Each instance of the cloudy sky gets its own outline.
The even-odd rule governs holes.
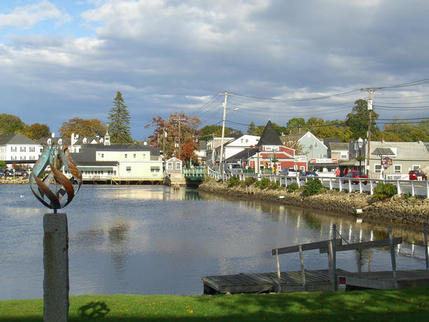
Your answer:
[[[224,91],[234,94],[228,97],[227,125],[244,131],[251,120],[264,125],[269,119],[283,125],[291,118],[316,116],[328,119],[343,119],[358,98],[366,98],[368,94],[359,89],[371,87],[385,87],[375,92],[374,105],[381,119],[397,118],[408,119],[429,116],[429,1],[419,0],[309,0],[305,1],[263,0],[230,1],[222,0],[78,0],[74,1],[46,0],[2,0],[0,4],[0,113],[17,114],[26,124],[45,123],[56,133],[63,122],[75,117],[100,119],[105,123],[116,92],[121,91],[131,114],[132,136],[141,141],[153,131],[145,127],[156,114],[166,118],[171,113],[182,111],[200,117],[204,125],[221,122]]]

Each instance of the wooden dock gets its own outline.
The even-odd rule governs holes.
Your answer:
[[[394,238],[391,230],[389,227],[389,239],[343,244],[343,240],[337,236],[336,225],[333,225],[333,239],[272,249],[272,254],[276,259],[276,272],[270,273],[225,275],[203,277],[204,294],[251,293],[276,292],[319,291],[325,291],[330,290],[335,291],[339,289],[338,285],[343,285],[342,289],[355,288],[392,289],[425,285],[429,285],[428,227],[425,223],[424,230],[426,270],[396,270],[396,258],[394,250],[395,245],[402,243],[402,238]],[[392,271],[362,272],[350,272],[337,268],[336,259],[336,253],[343,251],[357,251],[359,255],[359,269],[360,271],[361,254],[362,250],[377,247],[389,246],[391,257]],[[328,270],[306,270],[304,266],[303,252],[316,249],[328,255]],[[280,267],[279,254],[298,253],[301,266],[301,271],[281,272]]]
[[[276,272],[255,274],[244,274],[213,276],[203,277],[204,294],[225,294],[248,293],[285,292],[316,291],[333,291],[328,270],[305,270],[305,285],[304,285],[301,271],[281,272],[280,284]],[[413,287],[421,285],[429,285],[429,271],[423,270],[412,270],[396,271],[396,281],[397,285],[395,288],[395,282],[392,278],[392,271],[363,272],[361,273],[350,272],[337,268],[336,273],[338,280],[338,284],[343,285],[347,288],[393,289],[398,288]]]

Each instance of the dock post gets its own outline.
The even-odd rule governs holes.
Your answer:
[[[277,290],[279,294],[281,291],[281,276],[280,267],[279,258],[278,249],[277,247],[275,251],[276,253],[276,266],[277,270],[278,286],[278,290]]]
[[[336,265],[336,226],[334,223],[332,227],[333,229],[332,239],[329,241],[328,254],[329,275],[329,278],[332,284],[333,290],[336,291],[337,289]]]
[[[392,276],[394,288],[397,288],[397,283],[396,264],[396,259],[394,246],[393,241],[393,236],[392,229],[390,226],[388,230],[389,232],[390,250],[391,255],[392,271]]]
[[[424,240],[425,254],[426,270],[429,270],[429,262],[428,245],[428,236],[427,238],[428,232],[428,228],[427,223],[424,223]]]
[[[300,245],[298,246],[299,250],[300,262],[301,265],[302,281],[304,292],[306,289],[306,285],[305,270],[304,265],[303,254],[302,245]]]

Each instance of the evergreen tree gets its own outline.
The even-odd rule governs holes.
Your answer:
[[[257,135],[257,132],[255,124],[252,120],[251,123],[250,123],[248,128],[246,134],[251,135]]]
[[[379,116],[376,112],[367,110],[367,100],[360,99],[355,101],[355,106],[353,107],[352,112],[348,114],[346,118],[345,123],[350,129],[353,134],[352,135],[353,139],[363,138],[367,138],[367,134],[369,122],[369,113],[373,114],[372,115],[371,130],[372,135],[377,136],[379,132],[379,129],[376,125],[376,120]]]
[[[127,106],[125,105],[124,100],[120,91],[118,91],[113,101],[114,106],[111,109],[109,113],[109,118],[110,122],[109,131],[112,143],[129,143],[133,142],[130,133],[130,118]]]

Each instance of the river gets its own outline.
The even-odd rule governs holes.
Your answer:
[[[275,259],[271,254],[272,248],[329,239],[332,226],[335,222],[343,238],[348,241],[383,239],[387,237],[385,228],[355,223],[354,218],[344,218],[317,211],[311,211],[254,201],[228,200],[224,198],[183,188],[177,191],[165,186],[110,186],[84,185],[68,208],[64,209],[68,216],[69,228],[70,294],[169,294],[192,295],[202,294],[202,277],[211,275],[275,271]],[[43,296],[43,214],[47,212],[33,196],[28,185],[0,185],[0,299],[39,298]],[[425,269],[423,247],[404,243],[397,256],[398,269]],[[390,269],[390,255],[386,249],[372,249],[363,253],[363,271]],[[304,252],[305,269],[326,269],[328,264],[327,255],[314,251]],[[337,267],[357,272],[355,251],[337,253]],[[281,255],[281,270],[300,270],[298,254]],[[408,231],[396,230],[395,237],[403,237],[411,241],[421,236]]]

